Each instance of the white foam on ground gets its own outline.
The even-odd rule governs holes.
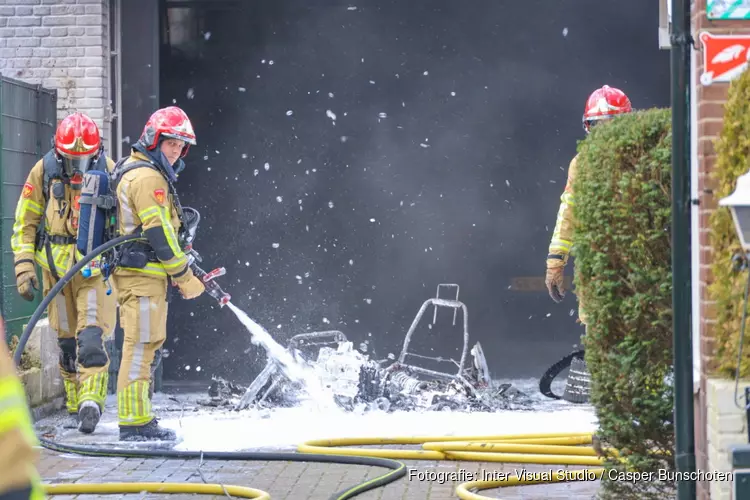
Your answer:
[[[594,412],[589,406],[577,406],[557,401],[539,400],[538,411],[460,412],[411,412],[399,411],[388,413],[380,411],[360,412],[345,412],[333,404],[331,394],[324,390],[316,376],[297,364],[288,351],[278,344],[267,331],[230,302],[229,307],[248,330],[253,343],[264,347],[269,357],[278,360],[289,378],[304,382],[311,400],[299,407],[268,410],[250,410],[230,413],[211,411],[189,413],[177,418],[171,414],[160,419],[160,425],[174,429],[182,440],[175,449],[194,451],[234,451],[263,448],[291,448],[313,439],[369,436],[376,437],[420,436],[479,436],[564,432],[594,432],[596,424]],[[538,381],[534,380],[515,385],[527,394],[538,393]]]
[[[161,424],[176,430],[182,441],[175,449],[182,450],[236,451],[259,448],[293,448],[311,439],[369,436],[389,437],[400,436],[464,436],[572,432],[595,432],[596,418],[591,407],[574,407],[552,411],[504,411],[492,413],[472,412],[370,412],[361,414],[338,411],[317,412],[311,408],[298,407],[259,411],[249,410],[244,412],[223,414],[216,413],[206,414],[197,413],[185,415],[180,419],[172,418],[160,420]]]
[[[535,410],[507,410],[495,412],[393,412],[371,411],[366,413],[346,412],[340,409],[328,410],[309,405],[292,408],[235,411],[202,407],[194,402],[206,398],[206,393],[186,393],[175,395],[181,403],[175,403],[168,394],[158,393],[154,395],[154,406],[161,425],[175,430],[181,440],[174,449],[190,451],[234,451],[260,449],[294,450],[296,446],[312,439],[351,437],[454,436],[500,435],[561,432],[588,433],[596,431],[597,422],[594,409],[589,405],[579,405],[547,399],[538,392],[536,379],[510,381],[515,387],[532,396]],[[73,430],[66,430],[56,439],[73,444],[95,444],[102,445],[118,440],[117,406],[115,395],[108,395],[106,409],[94,435],[85,435]],[[54,427],[59,425],[64,414],[43,419],[37,425]],[[556,393],[562,393],[562,387],[553,387]],[[179,410],[183,403],[186,408],[184,412]]]

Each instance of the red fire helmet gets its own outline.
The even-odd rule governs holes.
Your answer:
[[[141,135],[140,142],[149,150],[155,149],[163,138],[172,138],[181,140],[186,142],[181,154],[181,158],[186,156],[190,145],[196,145],[196,137],[190,120],[184,111],[180,108],[176,106],[170,106],[158,110],[153,113],[148,120]]]
[[[582,120],[584,130],[588,133],[592,125],[598,121],[609,119],[619,114],[628,113],[632,111],[632,106],[630,100],[622,90],[605,85],[591,93],[586,102]]]
[[[76,112],[62,119],[57,128],[55,136],[55,149],[62,161],[64,171],[66,175],[73,176],[75,172],[85,173],[97,158],[101,151],[102,146],[100,132],[94,120],[82,112]]]

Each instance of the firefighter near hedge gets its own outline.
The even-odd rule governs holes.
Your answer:
[[[114,167],[114,162],[104,154],[99,128],[91,118],[82,113],[73,113],[62,120],[56,130],[53,147],[31,168],[17,204],[11,242],[14,260],[17,289],[22,298],[33,302],[35,290],[39,289],[36,266],[41,268],[43,297],[47,295],[50,290],[82,255],[76,246],[76,237],[80,220],[80,199],[84,175],[91,169],[107,171]],[[57,333],[60,351],[59,364],[65,391],[66,407],[69,415],[64,427],[77,427],[81,432],[90,433],[94,431],[104,409],[108,380],[109,358],[103,343],[114,331],[116,320],[115,296],[107,293],[95,260],[88,278],[80,274],[74,276],[50,305],[48,313],[50,327]]]
[[[576,203],[572,185],[576,177],[578,154],[569,163],[566,185],[562,194],[556,222],[547,255],[545,284],[553,301],[559,304],[563,300],[566,292],[564,286],[564,270],[570,256],[574,251],[574,223],[573,208]],[[589,398],[589,376],[583,360],[584,350],[579,350],[572,353],[553,365],[542,378],[540,385],[541,392],[549,397],[560,398],[550,392],[549,384],[561,371],[570,366],[567,384],[562,398],[575,403],[586,403]],[[631,102],[627,95],[620,89],[605,85],[590,94],[586,102],[582,119],[583,129],[587,135],[594,126],[619,115],[632,112]],[[585,304],[579,300],[578,321],[586,327]]]

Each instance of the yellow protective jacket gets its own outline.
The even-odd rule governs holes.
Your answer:
[[[70,184],[64,184],[64,196],[58,201],[52,194],[56,184],[63,183],[58,179],[50,179],[48,188],[45,217],[45,232],[52,237],[50,247],[52,259],[48,259],[46,247],[40,241],[40,248],[35,248],[36,235],[45,207],[45,198],[43,192],[43,181],[44,173],[43,160],[39,160],[31,169],[17,204],[11,244],[16,267],[21,262],[37,262],[43,269],[50,270],[48,262],[52,260],[56,272],[60,277],[83,256],[76,249],[75,240],[77,233],[80,208],[78,201],[81,193],[80,189],[72,189]],[[115,163],[107,156],[107,166],[111,173]],[[91,267],[93,276],[99,274],[99,266],[95,265]]]
[[[171,277],[175,283],[182,283],[192,278],[193,273],[188,264],[188,259],[180,245],[177,235],[181,225],[173,198],[170,192],[167,180],[157,169],[145,167],[135,168],[123,174],[117,185],[116,192],[118,203],[118,230],[120,235],[132,234],[137,230],[143,231],[148,240],[146,247],[153,251],[154,259],[141,268],[127,267],[122,260],[115,271],[115,276],[134,276]],[[145,155],[135,151],[123,163],[122,168],[126,168],[129,164],[137,161],[152,163]]]
[[[34,500],[46,498],[36,469],[37,453],[34,448],[38,443],[35,435],[23,385],[17,376],[12,358],[6,342],[4,329],[0,326],[0,384],[0,497],[9,492],[31,487],[30,499]]]
[[[555,226],[548,251],[547,264],[548,268],[562,267],[566,265],[570,254],[573,249],[573,225],[574,221],[573,214],[573,207],[575,203],[572,186],[577,172],[577,162],[578,154],[570,161],[567,177],[566,185],[562,195]]]

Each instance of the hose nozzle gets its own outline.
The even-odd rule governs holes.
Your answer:
[[[217,301],[221,307],[225,306],[231,299],[230,294],[226,293],[222,289],[214,280],[215,278],[226,274],[226,269],[222,267],[217,268],[207,273],[194,262],[191,266],[195,275],[199,277],[204,284],[207,293]]]

